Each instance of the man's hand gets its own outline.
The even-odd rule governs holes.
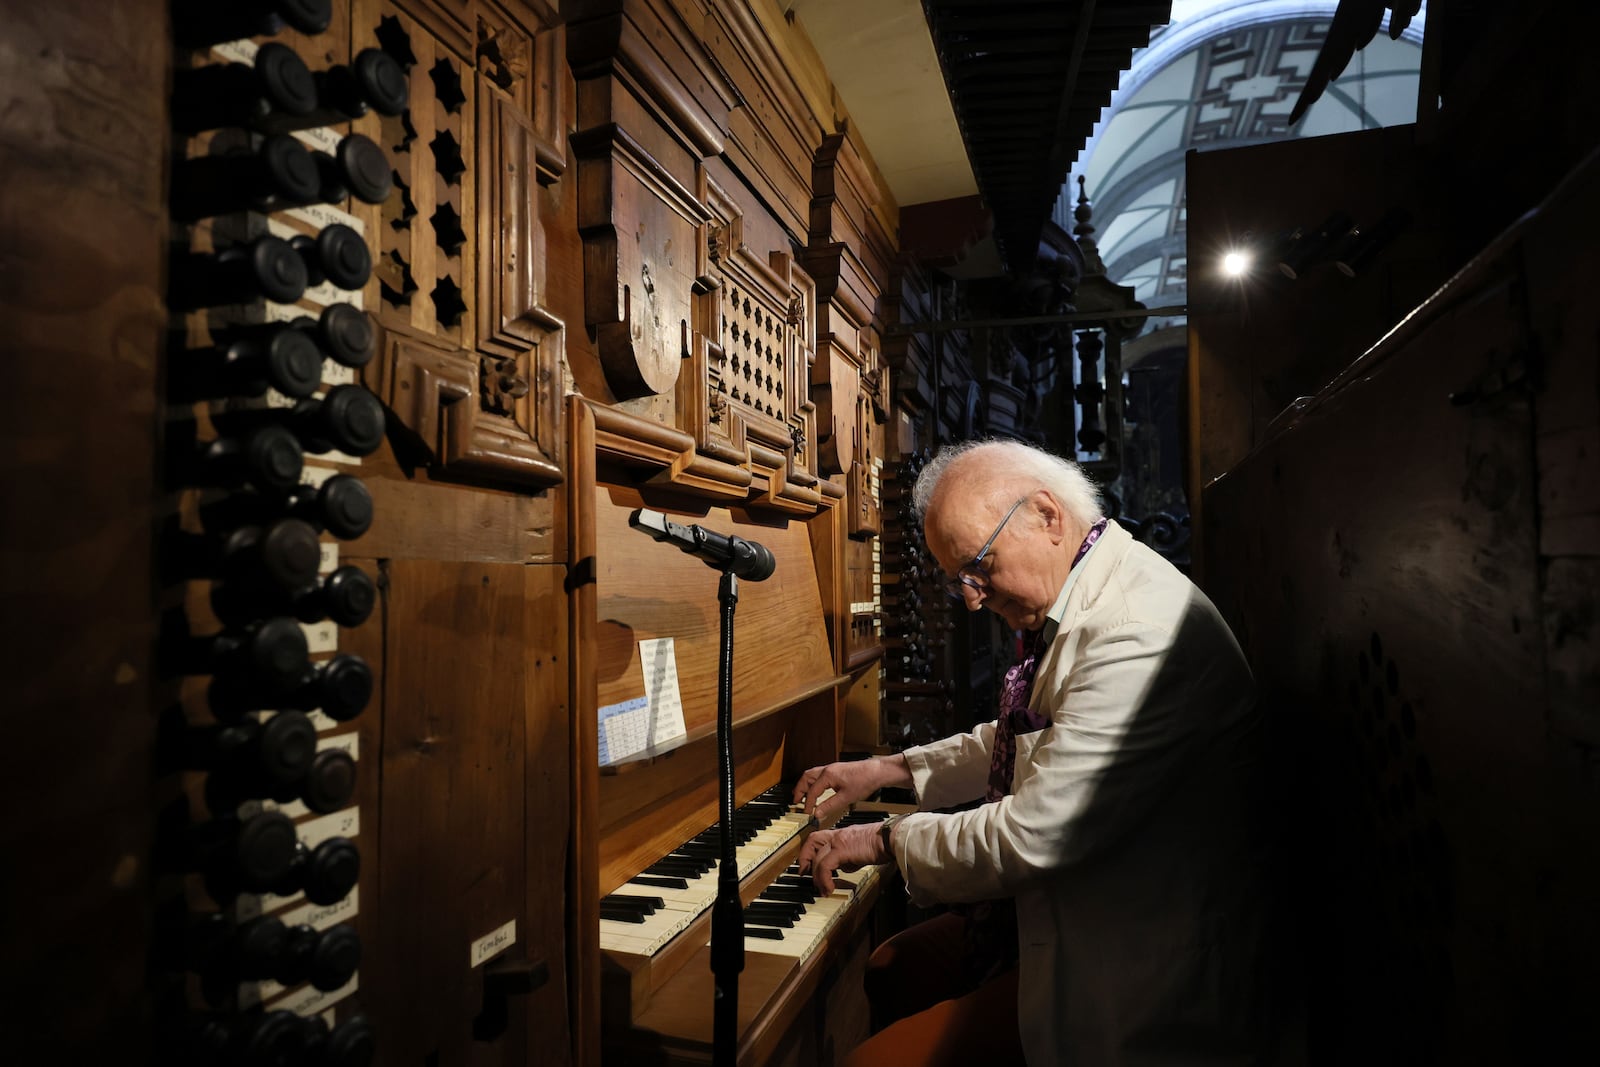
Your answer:
[[[813,831],[803,845],[797,858],[800,874],[810,873],[820,892],[832,894],[835,887],[833,876],[835,870],[850,872],[871,864],[888,862],[894,859],[884,847],[878,824],[859,824],[839,829]]]
[[[845,810],[852,804],[869,796],[881,788],[892,786],[909,787],[912,783],[911,773],[902,755],[864,760],[835,762],[824,766],[811,768],[802,774],[794,790],[793,803],[804,804],[804,811],[822,823],[830,816]],[[817,798],[830,787],[835,793],[820,805]]]

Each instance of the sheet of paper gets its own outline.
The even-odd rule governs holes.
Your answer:
[[[630,758],[644,750],[648,742],[649,711],[647,698],[641,696],[621,703],[602,707],[599,711],[598,747],[600,765],[605,766]]]
[[[629,759],[648,749],[684,736],[686,729],[677,677],[674,641],[670,638],[639,641],[639,652],[646,694],[599,710],[599,764],[605,766]]]
[[[648,727],[649,745],[654,746],[685,736],[686,730],[677,677],[674,642],[672,637],[640,641],[639,647],[650,714]]]

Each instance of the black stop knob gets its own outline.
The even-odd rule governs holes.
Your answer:
[[[229,788],[208,798],[219,802],[212,808],[234,806],[245,797],[265,795],[277,785],[301,780],[312,767],[317,745],[315,729],[304,712],[292,709],[275,714],[264,722],[250,720],[197,731],[191,741],[188,765],[208,768],[219,782],[226,782]]]
[[[354,476],[341,474],[328,478],[319,490],[317,502],[326,530],[337,538],[347,540],[359,537],[369,529],[373,518],[373,500],[364,483]]]
[[[276,713],[262,725],[258,764],[263,774],[272,781],[285,783],[297,781],[305,776],[313,766],[317,750],[317,735],[315,727],[304,712],[294,709]]]
[[[320,932],[307,923],[288,929],[285,951],[279,958],[274,979],[285,986],[308,981],[316,989],[327,993],[339,989],[357,972],[360,960],[360,941],[354,929],[342,923]]]
[[[348,805],[354,792],[356,775],[356,760],[343,748],[328,748],[317,752],[303,783],[302,800],[311,811],[322,814],[341,810]]]
[[[359,537],[369,528],[373,518],[373,502],[370,494],[361,480],[349,474],[337,474],[328,478],[318,487],[300,484],[293,486],[282,496],[253,493],[237,493],[203,504],[200,517],[206,530],[222,535],[244,526],[267,525],[280,516],[293,517],[317,530],[324,530],[343,540]],[[192,566],[180,567],[175,560],[172,570],[181,570],[185,577],[215,577],[216,568],[205,570]],[[278,432],[289,433],[284,427],[274,427]],[[198,542],[206,540],[195,535]]]
[[[349,384],[334,387],[320,400],[302,400],[293,410],[293,423],[305,448],[313,452],[324,452],[335,449],[353,456],[366,456],[375,451],[383,441],[386,423],[382,406],[369,390],[359,385]]]
[[[270,493],[284,492],[298,484],[303,466],[303,451],[298,441],[287,428],[269,425],[230,434],[199,444],[187,455],[177,448],[169,450],[173,465],[171,476],[176,483],[203,487],[232,488],[248,484]]]
[[[271,916],[261,916],[241,924],[235,931],[233,951],[233,971],[241,979],[260,979],[270,977],[278,959],[284,951],[287,943],[286,926],[278,919]]]
[[[327,716],[337,721],[347,721],[359,715],[369,702],[373,689],[374,681],[371,669],[362,658],[354,654],[340,653],[325,662],[295,697],[297,707],[318,708]]]
[[[294,824],[280,812],[259,812],[246,819],[226,816],[188,828],[189,867],[205,871],[214,896],[221,899],[241,890],[256,892],[269,891],[289,875],[299,850]]]
[[[336,569],[324,579],[321,587],[318,608],[318,618],[325,616],[344,628],[359,626],[369,618],[376,604],[377,593],[375,584],[365,572],[353,565],[345,565]],[[301,615],[302,621],[317,621]]]
[[[274,42],[260,46],[253,65],[230,63],[204,66],[175,72],[171,122],[179,132],[191,134],[226,126],[276,127],[279,133],[316,125],[317,84],[302,60],[288,47]]]
[[[310,75],[314,88],[315,106],[305,113],[293,113],[284,109],[263,111],[251,124],[258,130],[284,132],[316,126],[336,124],[363,116],[371,109],[388,116],[397,116],[405,110],[408,88],[404,72],[394,60],[379,48],[362,50],[350,66],[336,66]]]
[[[323,932],[312,958],[309,979],[314,988],[327,992],[339,989],[351,979],[359,968],[361,953],[359,936],[353,928],[345,924],[339,924]]]
[[[322,352],[307,334],[278,322],[273,328],[230,338],[226,345],[189,354],[181,363],[175,361],[171,380],[173,397],[194,400],[223,397],[262,397],[269,387],[294,400],[314,394],[322,382]]]
[[[397,117],[405,110],[408,100],[408,84],[403,70],[396,61],[379,48],[367,48],[357,55],[352,67],[363,97],[372,108],[384,116]]]
[[[234,853],[234,869],[239,877],[240,887],[248,891],[267,891],[281,880],[291,867],[296,851],[297,838],[293,823],[280,812],[263,812],[245,820],[241,827]]]
[[[323,354],[311,335],[288,324],[278,323],[262,327],[249,327],[225,336],[223,343],[212,348],[187,351],[174,355],[169,376],[169,398],[181,402],[235,396],[261,397],[269,387],[295,400],[312,395],[321,383]]]
[[[365,456],[376,450],[383,440],[386,424],[383,407],[370,392],[361,385],[348,384],[333,387],[321,398],[303,398],[291,408],[242,408],[213,413],[213,424],[231,434],[241,434],[250,429],[272,425],[284,427],[291,431],[305,452],[322,453],[336,449],[354,456]]]
[[[259,708],[279,699],[288,700],[294,691],[302,686],[310,669],[306,637],[299,624],[290,618],[275,617],[209,636],[192,638],[185,654],[180,654],[176,667],[183,673],[216,675],[212,690],[225,708],[232,707],[224,697],[232,698],[235,693],[256,693]]]
[[[335,836],[324,840],[303,857],[296,872],[296,882],[310,902],[324,906],[333,904],[345,898],[359,882],[360,856],[355,844],[347,838]]]
[[[265,1013],[240,1042],[238,1062],[245,1067],[290,1067],[301,1062],[304,1051],[305,1030],[301,1017],[291,1011],[279,1010]]]
[[[303,1062],[323,1067],[327,1062],[325,1057],[330,1030],[326,1022],[319,1016],[303,1017]]]
[[[197,49],[223,42],[250,37],[276,35],[287,24],[308,35],[325,32],[331,21],[331,0],[235,0],[231,3],[219,4],[212,0],[176,0],[173,6],[174,39],[182,47]]]
[[[320,1067],[369,1067],[375,1054],[376,1046],[376,1036],[373,1028],[363,1016],[355,1016],[340,1023],[333,1028],[326,1041]]]
[[[316,202],[322,183],[318,165],[311,152],[289,135],[277,134],[265,138],[258,149],[190,158],[174,166],[170,200],[172,217],[185,222],[243,210],[268,211]]]
[[[370,361],[376,349],[376,334],[368,314],[350,304],[334,304],[326,307],[314,325],[314,336],[323,352],[340,364],[353,368],[360,368]]]
[[[369,204],[382,204],[392,192],[394,172],[383,149],[364,135],[350,134],[341,140],[333,154],[318,152],[314,156],[320,183],[318,199],[325,202],[338,202],[351,195]]]
[[[298,483],[303,467],[303,450],[292,434],[279,428],[264,426],[250,433],[242,439],[239,459],[244,473],[244,480],[264,491],[285,491]]]
[[[300,591],[315,582],[321,555],[317,532],[309,523],[297,518],[283,518],[265,527],[247,526],[236,529],[224,539],[220,576],[232,586],[248,589],[271,587],[286,591]]]
[[[302,258],[310,284],[319,285],[326,281],[338,288],[348,291],[360,289],[370,277],[372,266],[370,251],[365,241],[350,227],[340,222],[325,227],[315,238],[303,235],[292,238],[291,245]]]
[[[304,633],[294,619],[279,617],[252,624],[236,631],[226,631],[206,641],[209,649],[211,673],[232,675],[243,680],[256,682],[278,693],[286,693],[300,684],[309,669],[308,646]]]
[[[265,299],[285,304],[294,303],[303,295],[308,283],[306,264],[290,243],[269,235],[213,253],[191,253],[173,257],[169,303],[176,310],[190,310]]]
[[[397,116],[405,110],[408,97],[408,86],[404,72],[393,58],[379,48],[369,48],[359,52],[350,66],[329,68],[316,76],[320,102],[323,107],[334,109],[348,118],[355,118],[365,114],[369,108],[387,116]]]
[[[263,350],[244,348],[230,354],[230,360],[240,364],[243,369],[255,372],[259,379],[285,396],[298,399],[313,394],[322,380],[322,353],[302,331],[286,327],[274,333]],[[249,362],[254,357],[259,363]]]

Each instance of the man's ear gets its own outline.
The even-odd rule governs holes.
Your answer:
[[[1040,489],[1036,498],[1036,506],[1046,531],[1050,536],[1053,544],[1059,544],[1065,539],[1066,533],[1065,513],[1060,504],[1047,489]]]

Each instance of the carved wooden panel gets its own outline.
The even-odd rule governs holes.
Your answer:
[[[573,136],[579,184],[578,224],[584,239],[584,294],[586,322],[594,332],[607,382],[620,400],[665,392],[674,385],[684,353],[701,233],[710,215],[696,197],[649,153],[648,149],[620,126],[611,123]]]
[[[708,496],[747,498],[756,506],[797,513],[815,512],[825,497],[842,495],[843,485],[827,486],[818,477],[816,412],[808,394],[816,343],[817,297],[809,274],[790,257],[795,235],[783,220],[800,217],[793,203],[785,213],[762,204],[720,158],[728,123],[740,94],[714,53],[733,47],[706,5],[650,0],[595,0],[569,8],[568,57],[577,81],[578,132],[570,138],[578,179],[577,221],[584,246],[584,315],[610,395],[597,400],[656,418],[661,424],[620,449],[666,469],[659,477]],[[676,428],[692,442],[691,454],[666,457],[660,426]],[[620,418],[617,427],[645,426]]]
[[[713,216],[702,244],[704,255],[692,333],[686,338],[689,357],[676,394],[679,425],[694,437],[700,450],[731,462],[768,471],[768,504],[790,510],[813,511],[820,499],[816,477],[814,408],[808,393],[809,366],[813,355],[813,313],[816,289],[809,276],[782,251],[771,251],[764,259],[745,244],[743,211],[714,180],[702,176],[700,195]]]
[[[543,26],[526,9],[479,2],[471,9],[475,47],[465,55],[454,33],[424,6],[381,0],[358,7],[356,28],[407,70],[410,94],[408,111],[381,122],[381,141],[394,162],[396,191],[381,209],[377,315],[388,334],[383,357],[368,369],[369,382],[408,430],[412,450],[421,460],[457,477],[542,486],[560,481],[559,369],[565,326],[547,307],[544,279],[547,275],[540,186],[559,180],[567,167],[560,137],[561,30]]]
[[[858,411],[864,376],[877,374],[882,363],[878,347],[878,301],[887,273],[887,239],[870,195],[874,187],[865,164],[847,132],[840,132],[825,138],[814,159],[810,241],[804,259],[818,286],[818,356],[812,372],[812,392],[817,404],[821,471],[848,474],[861,458],[862,432]],[[857,524],[857,514],[852,512],[850,530],[855,535],[871,532]],[[882,415],[885,407],[881,396],[873,409]]]
[[[847,531],[851,537],[872,537],[882,532],[879,481],[883,460],[884,430],[881,413],[875,408],[870,391],[863,390],[858,396],[856,408],[856,424],[854,430],[856,460],[847,476]]]

